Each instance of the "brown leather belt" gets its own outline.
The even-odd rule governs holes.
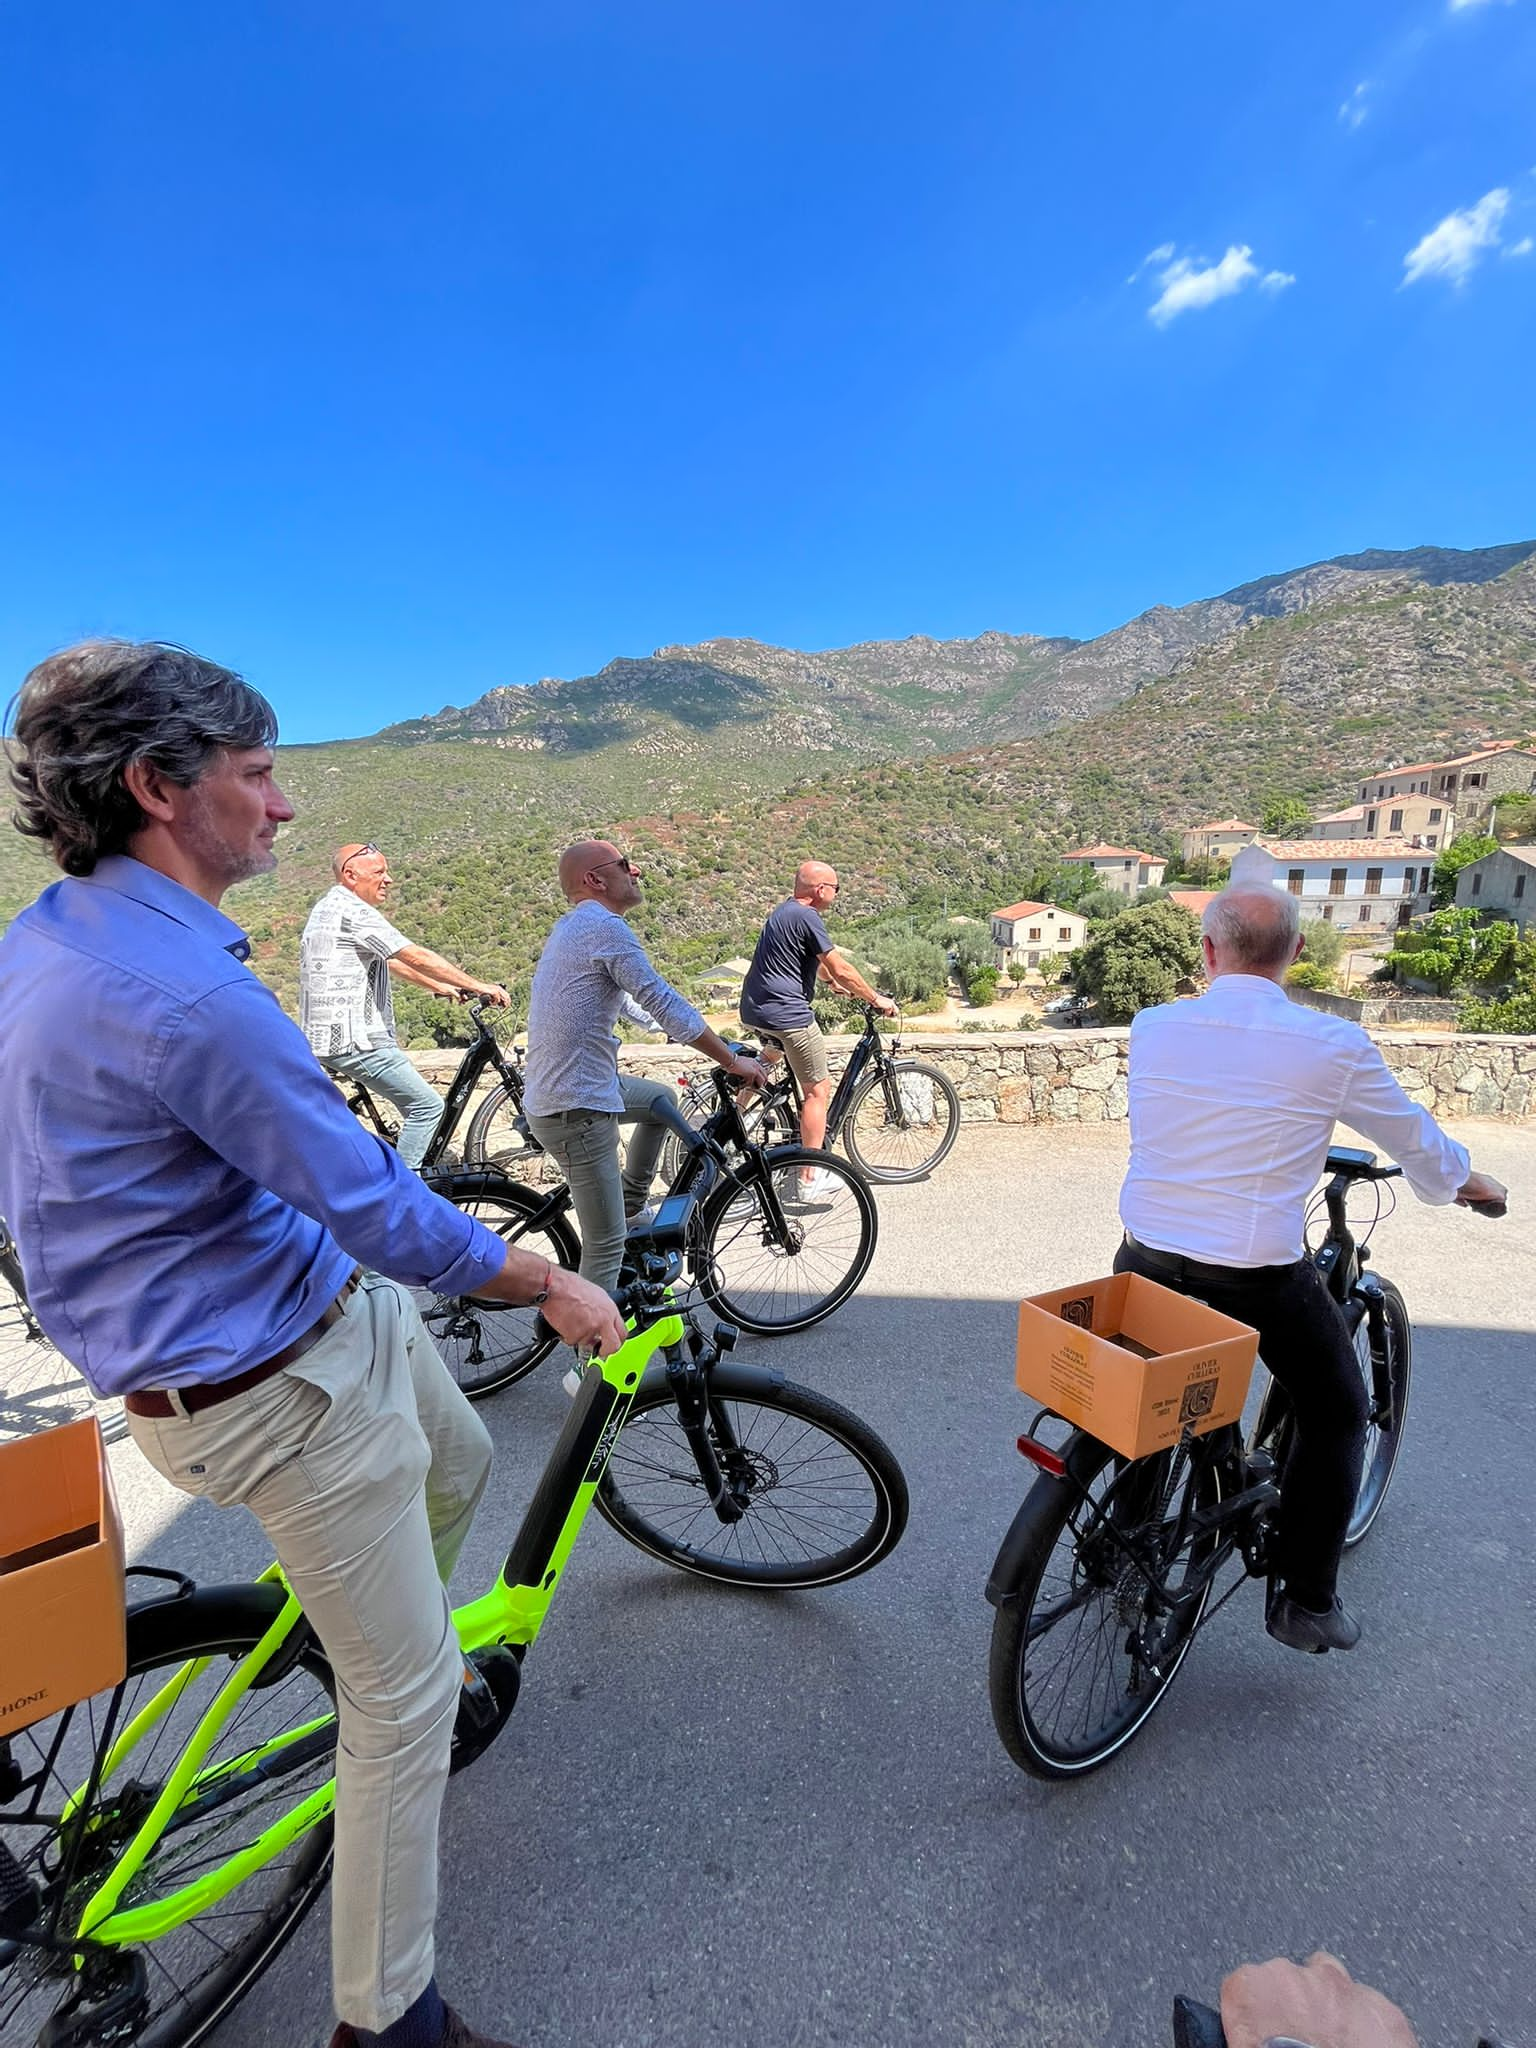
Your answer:
[[[346,1305],[361,1283],[361,1268],[355,1268],[340,1291],[308,1330],[265,1362],[221,1381],[190,1384],[170,1392],[151,1388],[124,1395],[123,1407],[133,1414],[154,1418],[197,1412],[223,1402],[265,1381],[306,1354],[345,1313]]]

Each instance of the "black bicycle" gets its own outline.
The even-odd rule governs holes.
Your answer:
[[[1184,1996],[1175,1997],[1173,2012],[1173,2034],[1174,2048],[1228,2048],[1219,2012]],[[1479,2035],[1476,2048],[1504,2048],[1504,2044],[1493,2034]]]
[[[954,1146],[961,1122],[961,1103],[954,1082],[940,1068],[926,1061],[901,1056],[900,1036],[883,1034],[877,1024],[878,1011],[865,1004],[865,1025],[829,1103],[825,1142],[829,1147],[839,1141],[867,1179],[880,1183],[906,1183],[926,1177],[940,1165]],[[801,1087],[786,1064],[784,1073],[745,1105],[745,1127],[760,1144],[800,1143]],[[684,1086],[680,1105],[691,1122],[702,1123],[714,1105],[708,1078],[701,1075]],[[681,1154],[668,1149],[663,1168],[676,1167]],[[779,1045],[773,1034],[760,1033],[766,1047]]]
[[[735,1085],[716,1069],[714,1112],[696,1129],[674,1105],[657,1107],[677,1141],[681,1162],[667,1185],[667,1197],[692,1197],[685,1260],[688,1281],[710,1307],[739,1329],[767,1336],[808,1328],[832,1313],[856,1290],[872,1260],[879,1228],[874,1196],[862,1175],[844,1160],[794,1145],[761,1146],[747,1133],[735,1100]],[[531,1308],[507,1307],[478,1299],[438,1297],[423,1312],[464,1393],[479,1399],[527,1375],[555,1348],[556,1340]],[[510,1244],[573,1271],[581,1260],[571,1192],[563,1181],[549,1189],[524,1186],[488,1168],[435,1177],[433,1186],[459,1206],[485,1219]],[[626,1270],[646,1228],[637,1224],[626,1255]],[[817,1168],[826,1176],[813,1187],[803,1186],[803,1178]]]
[[[468,1106],[489,1070],[499,1079],[472,1116],[463,1146],[462,1164],[495,1168],[513,1177],[524,1163],[542,1156],[523,1116],[523,1076],[517,1048],[503,1045],[487,1021],[488,1004],[476,998],[467,1005],[474,1031],[445,1097],[442,1115],[422,1160],[420,1172],[427,1179],[461,1164],[452,1153],[452,1142]],[[398,1140],[399,1121],[391,1107],[380,1103],[363,1081],[348,1079],[340,1083],[350,1109],[385,1142],[393,1146]]]
[[[1295,1424],[1289,1399],[1278,1383],[1269,1381],[1247,1446],[1238,1425],[1183,1439],[1171,1449],[1132,1463],[1080,1429],[1053,1446],[1036,1435],[1049,1410],[1040,1412],[1017,1447],[1040,1471],[1001,1546],[985,1591],[995,1608],[989,1676],[993,1719],[1007,1752],[1024,1768],[1046,1778],[1074,1778],[1105,1764],[1139,1732],[1171,1686],[1198,1631],[1250,1576],[1268,1579],[1272,1593],[1279,1487]],[[1326,1212],[1328,1229],[1312,1255],[1350,1329],[1368,1398],[1368,1426],[1361,1480],[1346,1543],[1361,1542],[1382,1508],[1400,1453],[1410,1391],[1411,1323],[1399,1289],[1367,1269],[1369,1235],[1382,1213],[1381,1199],[1361,1242],[1350,1231],[1345,1208],[1352,1187],[1394,1179],[1402,1171],[1367,1152],[1335,1147],[1326,1158],[1329,1180],[1312,1207]],[[1238,1580],[1213,1603],[1216,1578],[1231,1560],[1241,1564]]]

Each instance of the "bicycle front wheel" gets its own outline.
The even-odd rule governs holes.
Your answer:
[[[540,1323],[537,1308],[513,1306],[472,1296],[416,1291],[416,1301],[433,1342],[463,1392],[472,1400],[481,1399],[528,1375],[555,1349],[559,1339]],[[434,1190],[496,1233],[510,1247],[527,1252],[553,1266],[575,1270],[581,1253],[566,1212],[545,1196],[490,1171],[427,1177]]]
[[[776,1334],[809,1328],[836,1310],[858,1286],[872,1261],[879,1226],[874,1198],[860,1172],[834,1155],[798,1146],[776,1148],[762,1155],[762,1170],[723,1180],[707,1202],[700,1219],[695,1269],[704,1298],[725,1319],[754,1334]],[[803,1178],[814,1170],[819,1178],[809,1186]]]
[[[954,1083],[938,1068],[922,1061],[903,1060],[890,1063],[883,1071],[872,1071],[857,1090],[839,1133],[851,1159],[873,1182],[906,1183],[929,1175],[949,1155],[960,1129],[961,1105]]]
[[[866,1572],[893,1549],[907,1524],[908,1498],[905,1478],[893,1453],[870,1427],[842,1406],[809,1389],[750,1366],[721,1362],[710,1375],[707,1432],[726,1490],[717,1506],[682,1424],[663,1370],[653,1370],[640,1389],[595,1497],[600,1514],[627,1540],[669,1565],[721,1584],[783,1589],[827,1586]]]
[[[336,1731],[328,1668],[312,1635],[286,1675],[244,1697],[203,1758],[164,1829],[119,1898],[115,1919],[141,1914],[180,1923],[134,1942],[78,1954],[36,1946],[25,1937],[51,1932],[67,1939],[134,1839],[235,1663],[255,1648],[282,1604],[282,1595],[265,1585],[206,1589],[137,1609],[128,1618],[128,1676],[109,1732],[113,1695],[104,1693],[9,1738],[12,1756],[27,1776],[41,1774],[41,1827],[30,1816],[25,1792],[0,1807],[0,1846],[19,1864],[24,1891],[0,1932],[0,2041],[26,2045],[57,2037],[86,2048],[132,2040],[138,2048],[193,2048],[204,2041],[271,1962],[323,1888],[330,1870],[332,1822],[322,1817],[238,1884],[221,1891],[220,1872],[334,1775]],[[97,1759],[111,1761],[93,1795],[66,1813],[68,1795],[88,1791]],[[213,1894],[183,1920],[199,1884]]]
[[[1216,1467],[1206,1450],[1184,1446],[1129,1464],[1096,1440],[1076,1432],[1066,1453],[1070,1478],[1041,1477],[1031,1488],[1003,1546],[989,1591],[998,1601],[991,1642],[988,1689],[996,1731],[1013,1760],[1034,1775],[1056,1779],[1081,1776],[1108,1761],[1138,1733],[1164,1696],[1185,1658],[1210,1596],[1212,1537],[1181,1546],[1177,1532],[1185,1513],[1215,1502],[1220,1484]]]
[[[1383,1312],[1380,1339],[1373,1335],[1368,1314],[1360,1320],[1353,1343],[1367,1393],[1368,1416],[1360,1485],[1345,1541],[1346,1548],[1352,1548],[1365,1537],[1383,1505],[1399,1457],[1409,1397],[1411,1365],[1411,1326],[1403,1297],[1394,1284],[1382,1280]]]

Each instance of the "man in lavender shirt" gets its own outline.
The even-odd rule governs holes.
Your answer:
[[[641,900],[641,869],[607,840],[582,840],[565,849],[559,864],[560,888],[573,907],[554,926],[535,971],[531,989],[524,1108],[534,1135],[561,1167],[570,1185],[582,1239],[581,1276],[610,1291],[619,1276],[627,1223],[646,1201],[665,1127],[654,1114],[657,1097],[672,1094],[663,1084],[618,1074],[614,1024],[620,1016],[661,1029],[675,1041],[696,1047],[731,1074],[760,1087],[767,1078],[758,1061],[735,1055],[696,1010],[658,974],[624,919]],[[635,1125],[623,1174],[618,1161],[618,1125],[622,1120]]]
[[[175,646],[88,641],[40,663],[20,691],[10,765],[20,830],[45,843],[65,875],[15,920],[0,944],[0,1207],[11,1221],[37,1320],[99,1395],[121,1395],[139,1450],[180,1491],[255,1514],[316,1630],[336,1678],[338,1725],[332,1960],[338,2048],[503,2048],[444,2007],[433,1975],[438,1819],[464,1671],[444,1586],[490,1472],[490,1438],[435,1352],[406,1289],[416,1285],[541,1306],[565,1339],[612,1351],[624,1335],[611,1301],[575,1277],[516,1250],[438,1196],[351,1116],[300,1032],[246,965],[250,943],[219,906],[230,885],[275,867],[274,838],[294,812],[273,778],[274,713],[240,677]]]

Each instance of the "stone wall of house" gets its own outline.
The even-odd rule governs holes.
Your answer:
[[[1068,1032],[1045,1029],[1024,1033],[910,1034],[903,1037],[904,1050],[938,1065],[955,1080],[965,1121],[1022,1124],[1050,1122],[1097,1123],[1123,1119],[1127,1113],[1126,1064],[1129,1033],[1126,1029],[1087,1029]],[[1536,1037],[1373,1032],[1389,1064],[1411,1097],[1441,1118],[1485,1116],[1521,1121],[1536,1115]],[[697,1059],[690,1053],[635,1044],[622,1049],[623,1065],[659,1078],[674,1079]],[[453,1052],[416,1055],[427,1077],[445,1086],[458,1061]],[[831,1040],[833,1072],[839,1072],[855,1040]]]
[[[1326,991],[1295,988],[1288,991],[1293,1002],[1359,1023],[1369,1030],[1411,1032],[1423,1026],[1454,1025],[1461,1007],[1460,1001],[1425,995],[1387,995],[1359,998]]]

